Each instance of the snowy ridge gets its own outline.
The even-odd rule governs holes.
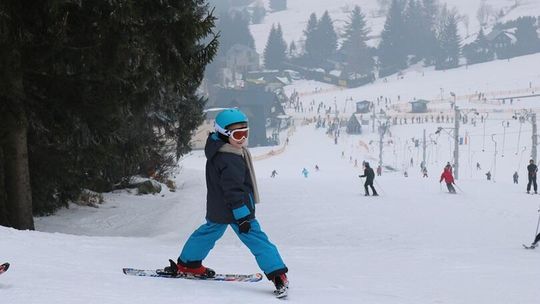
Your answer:
[[[299,42],[304,40],[303,32],[311,13],[315,12],[319,19],[326,9],[334,21],[334,27],[340,33],[348,17],[348,13],[355,5],[359,5],[366,16],[367,25],[371,29],[370,34],[373,38],[370,43],[371,46],[377,46],[379,37],[384,27],[385,16],[378,13],[379,7],[377,0],[309,0],[309,7],[306,9],[306,2],[302,0],[287,0],[288,9],[284,11],[271,12],[266,16],[261,24],[251,25],[250,29],[255,41],[256,50],[259,54],[263,53],[272,24],[280,23],[283,30],[284,39],[289,45],[291,41]],[[487,4],[495,16],[500,10],[507,13],[499,20],[502,22],[515,19],[520,16],[540,16],[540,2],[533,0],[519,0],[519,5],[513,9],[516,0],[488,0]],[[476,16],[482,0],[442,0],[438,2],[447,4],[449,8],[455,7],[460,15],[468,16],[468,30],[462,21],[459,25],[460,37],[464,38],[479,31],[480,25]]]

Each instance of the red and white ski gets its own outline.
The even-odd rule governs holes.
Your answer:
[[[184,279],[198,280],[217,281],[240,282],[257,282],[262,280],[263,276],[261,273],[247,274],[216,274],[212,277],[196,276],[185,274],[187,275],[175,275],[175,276],[165,273],[162,269],[154,270],[149,270],[129,268],[123,268],[124,274],[134,276],[158,277],[161,278]]]

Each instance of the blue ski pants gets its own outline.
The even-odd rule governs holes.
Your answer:
[[[208,221],[195,230],[184,245],[179,258],[182,262],[187,263],[197,261],[201,261],[205,259],[215,244],[223,235],[228,226],[230,225],[239,238],[249,249],[254,256],[259,267],[267,275],[282,269],[287,269],[275,245],[271,243],[266,234],[261,229],[260,225],[256,219],[250,220],[251,228],[248,233],[240,233],[238,224],[219,224]]]

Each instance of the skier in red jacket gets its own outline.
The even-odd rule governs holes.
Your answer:
[[[454,193],[455,195],[456,191],[454,187],[453,188],[454,180],[452,173],[452,169],[451,166],[447,165],[444,169],[443,173],[441,175],[440,182],[445,181],[448,189],[449,193]]]

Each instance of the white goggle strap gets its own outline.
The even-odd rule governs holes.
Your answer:
[[[221,127],[216,123],[214,123],[214,127],[216,131],[228,137],[230,136],[231,132],[228,130],[224,129]]]

